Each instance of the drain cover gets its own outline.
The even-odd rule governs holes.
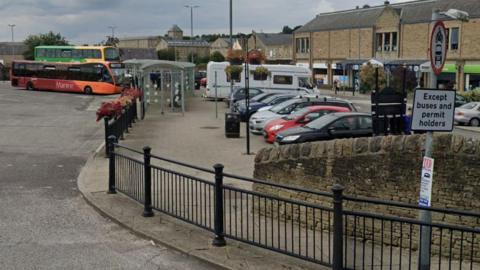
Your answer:
[[[219,127],[215,126],[206,126],[202,127],[199,128],[203,129],[219,129]]]

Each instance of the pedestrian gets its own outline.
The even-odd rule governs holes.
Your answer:
[[[333,84],[333,88],[335,92],[336,95],[338,90],[339,90],[338,85],[338,81],[336,80],[334,80]]]
[[[403,119],[403,131],[405,135],[409,135],[412,134],[411,127],[412,109],[411,107],[408,107],[406,114],[404,115],[402,121]]]

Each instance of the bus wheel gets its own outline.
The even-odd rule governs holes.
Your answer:
[[[88,95],[94,94],[93,93],[93,91],[91,87],[90,86],[86,86],[84,89],[84,93]]]
[[[28,82],[26,86],[26,89],[29,90],[34,90],[34,87],[32,82]]]

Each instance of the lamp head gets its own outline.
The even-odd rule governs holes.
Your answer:
[[[468,12],[463,11],[455,9],[449,9],[449,10],[445,12],[441,12],[440,14],[444,15],[453,19],[459,20],[461,21],[468,22],[469,20],[469,16]]]

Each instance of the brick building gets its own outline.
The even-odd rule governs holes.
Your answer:
[[[293,59],[292,52],[292,40],[293,36],[292,34],[272,33],[256,33],[254,32],[251,36],[248,41],[249,49],[257,49],[263,52],[267,59],[266,63],[273,64],[291,64]]]
[[[469,12],[470,22],[464,22],[443,18],[449,34],[447,61],[443,72],[438,79],[439,87],[445,87],[451,85],[460,90],[465,90],[480,87],[480,0],[423,0],[396,4],[390,4],[387,0],[382,6],[366,7],[336,12],[319,14],[294,33],[294,59],[297,64],[307,66],[312,69],[314,78],[322,81],[326,85],[330,85],[333,80],[340,78],[350,86],[355,85],[359,67],[364,63],[372,59],[383,63],[387,68],[392,66],[405,65],[410,67],[417,72],[422,84],[428,80],[428,74],[421,74],[422,66],[427,66],[430,35],[432,27],[431,16],[434,8],[444,11],[452,8]]]
[[[118,46],[120,48],[132,48],[155,49],[156,51],[163,50],[173,50],[177,61],[189,61],[189,55],[192,53],[198,57],[207,57],[210,53],[210,44],[203,40],[185,40],[183,37],[183,32],[177,25],[173,25],[168,31],[167,36],[152,36],[138,37],[120,38]]]

